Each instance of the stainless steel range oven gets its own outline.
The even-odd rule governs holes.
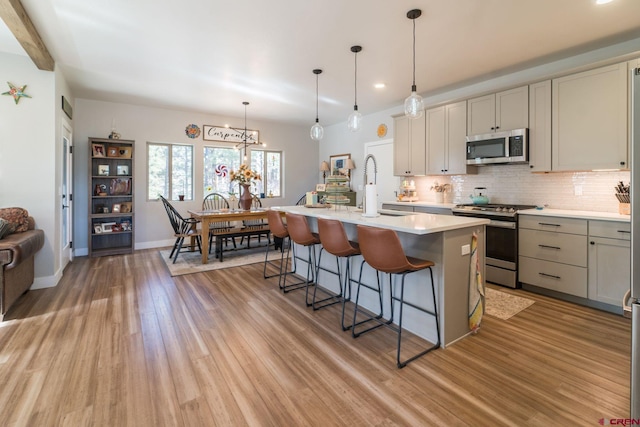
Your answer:
[[[519,287],[517,276],[518,248],[518,240],[517,211],[535,207],[530,205],[512,205],[488,204],[486,205],[458,205],[452,209],[453,215],[488,218],[490,222],[486,227],[486,263],[485,281],[513,288]]]

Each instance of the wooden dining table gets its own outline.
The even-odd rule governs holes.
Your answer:
[[[211,223],[220,222],[267,219],[267,209],[261,208],[248,210],[218,210],[188,211],[191,217],[201,222],[201,237],[202,263],[207,265],[209,250],[209,232]]]

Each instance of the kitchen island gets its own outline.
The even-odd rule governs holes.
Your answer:
[[[378,217],[363,217],[361,211],[352,207],[326,208],[307,208],[303,206],[285,206],[272,209],[306,216],[312,230],[317,231],[317,218],[336,219],[343,223],[348,236],[352,240],[357,241],[357,225],[363,225],[391,229],[397,232],[407,256],[432,260],[436,265],[433,269],[439,311],[441,342],[443,347],[453,343],[469,333],[468,320],[468,297],[470,256],[469,252],[473,233],[478,235],[478,253],[481,269],[484,274],[485,226],[489,221],[485,219],[407,212],[381,210]],[[433,310],[428,270],[406,276],[405,300]],[[436,342],[435,321],[432,317],[406,306],[402,327],[431,342]],[[338,281],[336,276],[321,270],[318,279],[320,286],[338,293]],[[363,289],[360,298],[360,304],[369,310],[377,310],[377,294]],[[385,318],[389,318],[390,311],[388,281],[386,277],[383,288]],[[374,284],[376,279],[375,270],[365,265],[362,282]],[[335,258],[327,254],[322,256],[322,266],[335,271]],[[357,280],[362,257],[353,257],[352,276]],[[296,247],[298,255],[306,259],[308,253],[306,247]],[[298,259],[298,271],[306,271],[307,264]]]

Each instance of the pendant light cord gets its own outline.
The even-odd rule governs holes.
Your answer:
[[[412,19],[413,23],[413,83],[412,88],[415,88],[415,81],[416,57],[415,51],[417,50],[415,49],[416,43],[415,24],[415,19]]]
[[[354,65],[355,63],[354,72],[354,106],[357,110],[357,52],[355,52],[354,59]]]
[[[318,103],[319,91],[318,78],[319,74],[317,72],[316,74],[316,122],[317,124],[319,120],[318,117]]]

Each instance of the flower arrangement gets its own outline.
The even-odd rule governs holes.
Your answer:
[[[433,185],[430,189],[433,190],[438,193],[443,193],[449,190],[451,186],[447,183],[443,184],[439,184],[436,180]]]
[[[230,181],[235,181],[242,185],[249,185],[256,181],[261,181],[261,176],[257,172],[250,169],[246,164],[242,164],[237,171],[231,170],[229,174],[230,174]]]

